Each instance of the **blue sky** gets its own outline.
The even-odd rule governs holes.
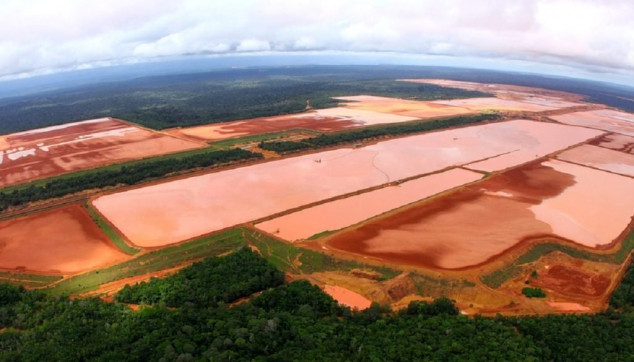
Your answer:
[[[634,85],[634,1],[624,0],[436,0],[432,1],[312,0],[181,0],[112,0],[99,2],[82,0],[1,0],[0,7],[3,20],[0,24],[0,79],[11,79],[66,70],[159,59],[188,54],[208,54],[212,56],[243,54],[358,54],[367,59],[392,63],[464,66],[566,75]]]

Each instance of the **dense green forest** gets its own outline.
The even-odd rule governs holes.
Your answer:
[[[171,307],[178,307],[186,304],[199,307],[212,307],[217,306],[221,303],[228,303],[270,287],[274,287],[282,284],[284,280],[284,274],[276,269],[249,249],[243,249],[223,258],[210,258],[187,267],[175,275],[164,279],[153,278],[148,282],[143,282],[132,287],[127,285],[116,296],[117,301],[128,303],[160,305]]]
[[[176,292],[172,309],[162,306],[146,307],[137,312],[120,303],[107,303],[97,299],[73,299],[47,296],[43,291],[29,291],[3,283],[0,288],[0,361],[59,361],[96,360],[138,361],[205,360],[223,361],[238,360],[300,360],[304,361],[333,360],[381,361],[388,360],[599,360],[611,361],[632,359],[634,351],[631,334],[634,327],[632,289],[634,269],[630,268],[624,282],[616,291],[620,311],[611,310],[595,315],[564,315],[486,318],[461,316],[451,301],[441,297],[433,303],[415,302],[397,313],[374,303],[369,309],[359,312],[339,306],[317,287],[303,280],[279,286],[274,277],[257,288],[246,287],[242,292],[262,289],[262,293],[241,304],[205,303],[236,288],[230,282],[193,281],[206,278],[218,281],[231,269],[237,275],[252,276],[249,269],[255,264],[270,270],[264,261],[257,262],[253,253],[241,250],[238,257],[213,258],[167,278],[167,284],[154,284],[156,291],[146,290],[149,295],[169,286],[171,282],[191,278],[187,285]],[[245,293],[236,293],[234,299]]]
[[[499,114],[495,113],[488,113],[486,114],[468,115],[428,121],[412,122],[408,123],[365,128],[328,134],[324,134],[299,141],[264,141],[260,143],[260,148],[281,153],[289,153],[309,149],[313,149],[331,146],[344,143],[349,143],[378,137],[403,135],[440,129],[463,125],[496,120],[500,118]]]
[[[171,157],[134,163],[130,165],[117,168],[108,167],[104,169],[80,173],[53,179],[42,185],[33,185],[23,188],[16,188],[10,191],[0,191],[0,212],[11,206],[16,206],[30,202],[49,199],[91,189],[117,185],[133,185],[146,181],[159,178],[172,173],[202,167],[209,167],[236,161],[262,158],[261,154],[239,149],[213,151],[188,155],[181,157]]]
[[[296,69],[274,68],[270,69],[250,69],[226,70],[199,74],[166,76],[142,78],[130,81],[102,84],[18,99],[11,102],[0,103],[0,120],[0,134],[7,133],[77,120],[108,116],[116,117],[157,129],[205,124],[217,122],[300,112],[305,110],[307,99],[313,108],[333,107],[339,103],[330,97],[364,94],[426,100],[459,98],[485,96],[485,93],[442,87],[430,84],[419,84],[395,81],[394,73],[388,70],[369,72],[351,69]]]

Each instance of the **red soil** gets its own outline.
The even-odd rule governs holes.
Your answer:
[[[88,169],[113,163],[203,147],[201,144],[186,141],[134,126],[113,118],[103,118],[50,127],[0,136],[0,186],[6,186],[75,171]]]
[[[324,132],[329,132],[375,124],[405,122],[417,119],[418,118],[373,112],[360,111],[340,107],[336,108],[322,109],[304,113],[267,117],[262,117],[250,119],[185,128],[177,128],[166,131],[170,134],[199,140],[214,141],[237,137],[285,131],[296,129],[306,129]]]
[[[558,311],[563,312],[590,312],[591,308],[585,306],[578,303],[570,302],[547,302],[548,305],[554,308]]]
[[[213,124],[186,128],[177,128],[165,131],[169,134],[200,140],[211,141],[216,141],[236,137],[261,134],[284,131],[292,129],[308,129],[324,131],[334,131],[356,126],[354,121],[343,121],[336,118],[324,118],[320,119],[309,117],[296,118],[291,115],[284,115],[275,117],[263,117],[237,121]]]
[[[0,268],[60,274],[72,274],[123,261],[130,258],[114,246],[91,219],[89,213],[80,205],[77,204],[14,219],[0,223]]]
[[[371,301],[361,295],[357,293],[342,287],[330,285],[326,285],[323,290],[328,294],[340,304],[347,306],[354,309],[363,310],[371,306]]]
[[[568,238],[589,246],[597,244],[609,244],[628,225],[634,202],[634,180],[579,166],[549,162],[544,164],[534,163],[501,174],[479,183],[468,186],[457,192],[379,219],[369,222],[354,230],[335,235],[325,243],[328,247],[393,263],[448,269],[460,269],[484,263],[507,250],[525,241],[537,238],[551,236]],[[586,195],[594,206],[588,210],[578,207]],[[607,177],[600,180],[598,184],[612,184],[614,188],[596,188],[597,176]],[[575,203],[571,203],[567,194],[573,195]],[[535,213],[535,207],[540,207],[539,213]],[[558,200],[563,196],[562,202],[549,200]]]
[[[634,155],[634,137],[627,136],[618,134],[610,134],[602,137],[591,142],[590,143],[594,145]]]
[[[552,265],[545,272],[541,272],[537,279],[531,279],[531,286],[547,288],[563,295],[580,296],[595,297],[603,295],[610,286],[611,282],[609,276],[592,273],[579,268],[565,265]]]

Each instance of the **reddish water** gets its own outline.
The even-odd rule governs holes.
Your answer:
[[[568,161],[597,168],[603,170],[634,177],[634,154],[630,154],[591,145],[584,145],[568,150],[558,155],[557,158],[561,160]]]
[[[337,230],[349,226],[391,210],[425,198],[449,189],[475,181],[481,178],[481,174],[461,169],[453,169],[448,171],[424,177],[395,186],[391,186],[327,203],[282,216],[256,225],[260,229],[290,241],[305,239],[322,232],[330,230]]]
[[[354,230],[333,236],[326,244],[332,248],[396,263],[451,269],[462,268],[483,263],[510,248],[525,240],[552,235],[563,237],[588,246],[610,244],[629,223],[634,207],[634,179],[557,161],[550,161],[543,164],[530,164],[467,187],[445,197],[436,199],[405,211],[369,222]],[[610,185],[610,187],[597,187],[597,185]]]
[[[622,134],[630,136],[634,136],[634,114],[605,109],[603,110],[577,112],[554,116],[551,117],[559,122],[571,125],[588,127]]]
[[[93,204],[134,243],[141,246],[157,246],[166,245],[322,200],[418,175],[430,173],[515,150],[525,145],[540,144],[539,138],[544,134],[565,134],[564,139],[545,138],[554,144],[539,149],[565,147],[597,134],[597,131],[559,125],[520,120],[482,125],[420,135],[386,141],[365,147],[352,149],[340,149],[284,159],[135,189],[98,198]],[[522,161],[528,161],[536,156],[530,152]]]
[[[94,223],[86,210],[79,205],[72,205],[6,221],[0,223],[0,268],[10,269],[21,268],[30,271],[58,273],[63,274],[74,273],[126,260],[130,257],[123,253],[111,244],[109,240]]]

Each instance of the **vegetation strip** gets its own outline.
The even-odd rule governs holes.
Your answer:
[[[106,268],[78,275],[61,281],[45,291],[53,295],[67,294],[78,294],[97,289],[100,285],[125,278],[146,274],[171,268],[188,261],[195,260],[211,256],[215,256],[238,249],[245,245],[240,231],[235,229],[208,236],[188,242],[144,254],[125,262]]]
[[[105,221],[97,211],[88,203],[88,202],[84,204],[84,205],[93,220],[97,225],[107,236],[114,245],[122,251],[130,255],[135,255],[141,250],[133,247],[126,242],[120,234],[115,231],[113,227]]]
[[[304,150],[321,148],[346,143],[350,143],[378,137],[404,135],[447,128],[457,126],[497,120],[502,116],[496,112],[492,113],[483,113],[475,115],[468,115],[432,120],[427,120],[372,127],[321,135],[299,141],[279,141],[261,142],[259,146],[263,149],[280,153],[290,153]]]
[[[381,267],[347,260],[337,259],[327,255],[303,248],[299,248],[289,243],[283,242],[258,231],[247,228],[242,228],[243,237],[258,248],[266,259],[279,269],[297,274],[339,270],[348,271],[355,269],[370,269],[381,274],[380,281],[389,280],[402,273],[401,271],[386,267]]]
[[[59,297],[0,283],[0,301],[2,305],[0,323],[0,360],[106,360],[129,361],[166,360],[289,360],[305,361],[326,360],[562,360],[622,360],[634,354],[634,346],[631,342],[631,329],[634,324],[633,299],[625,299],[621,313],[613,310],[593,315],[562,315],[511,317],[498,316],[494,318],[462,316],[450,299],[440,298],[431,303],[413,302],[397,313],[377,304],[359,312],[340,306],[317,287],[305,281],[298,281],[268,289],[241,304],[231,306],[221,303],[216,305],[189,301],[192,296],[222,295],[228,291],[225,284],[211,291],[204,280],[194,280],[188,288],[176,290],[173,297],[178,301],[178,308],[146,307],[137,312],[119,303],[108,303],[96,298],[75,298]],[[631,288],[634,274],[631,267],[628,275],[615,294],[625,287]],[[205,279],[204,272],[189,275],[195,279]]]
[[[62,276],[47,275],[35,274],[28,274],[17,272],[4,271],[0,271],[0,283],[8,283],[16,285],[23,285],[29,287],[43,287],[62,279]]]
[[[232,148],[238,145],[250,143],[254,143],[276,139],[284,138],[295,135],[307,134],[316,136],[320,134],[320,132],[307,129],[291,129],[284,131],[252,135],[217,141],[209,142],[209,145],[218,149],[227,149]]]
[[[4,210],[9,207],[36,201],[59,197],[90,189],[100,188],[122,184],[127,185],[133,185],[163,177],[169,174],[197,168],[217,166],[233,162],[250,160],[263,158],[261,154],[239,149],[204,152],[178,157],[161,158],[157,160],[150,160],[112,168],[98,169],[51,180],[42,185],[31,185],[25,188],[14,189],[10,192],[6,191],[0,191],[0,211]]]
[[[569,255],[574,258],[597,262],[617,264],[623,263],[634,248],[634,231],[631,231],[624,239],[619,249],[615,252],[611,254],[600,254],[566,245],[550,242],[539,244],[532,247],[525,253],[520,256],[512,262],[500,269],[480,277],[481,281],[488,286],[495,289],[501,286],[504,282],[521,274],[523,270],[523,265],[536,261],[541,257],[553,251],[559,251]]]

